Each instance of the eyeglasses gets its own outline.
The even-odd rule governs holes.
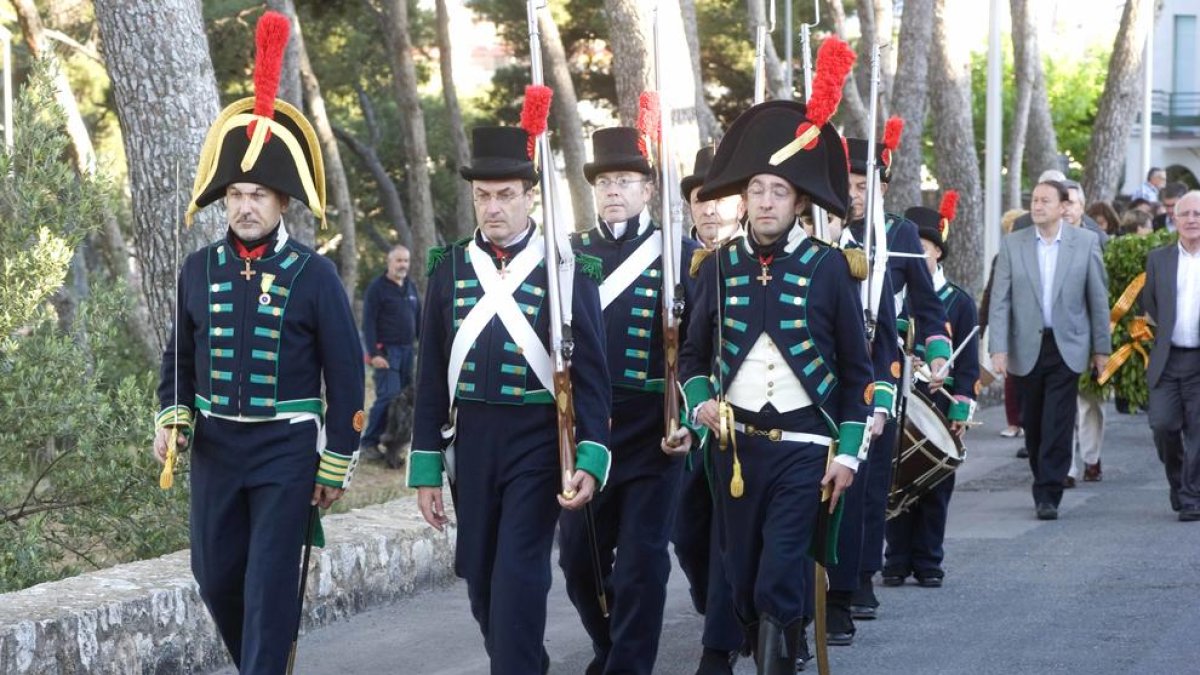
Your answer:
[[[768,193],[774,199],[780,200],[785,199],[793,195],[793,191],[786,187],[779,185],[774,186],[769,189],[761,185],[751,185],[747,190],[747,195],[758,198],[766,196]]]
[[[498,193],[475,192],[473,195],[473,201],[476,205],[481,206],[487,205],[494,200],[502,206],[507,206],[522,195],[523,193],[510,190],[505,190]]]
[[[594,184],[596,188],[606,189],[615,185],[623,190],[631,185],[644,183],[646,179],[633,179],[622,177],[614,180],[602,177],[595,180]]]
[[[1200,210],[1191,210],[1185,211],[1176,212],[1175,217],[1178,219],[1183,219],[1200,218]]]

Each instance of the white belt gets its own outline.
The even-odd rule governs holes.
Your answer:
[[[319,455],[324,451],[326,443],[326,436],[321,417],[315,413],[307,412],[292,412],[278,413],[273,417],[259,417],[231,416],[204,410],[200,410],[200,414],[206,418],[213,417],[220,419],[242,423],[257,423],[281,421],[287,420],[291,425],[311,421],[316,425],[317,431],[316,451]]]
[[[746,425],[740,422],[734,422],[734,429],[738,432],[752,436],[763,436],[774,442],[783,441],[801,443],[811,443],[828,447],[832,441],[830,437],[817,434],[784,431],[777,429],[760,429],[752,425]]]

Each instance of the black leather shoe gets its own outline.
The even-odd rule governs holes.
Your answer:
[[[1042,520],[1058,520],[1058,512],[1057,507],[1049,503],[1043,503],[1036,506],[1037,519]]]
[[[827,644],[835,646],[851,646],[856,631],[849,605],[848,593],[830,591],[828,595],[826,624]]]
[[[852,618],[856,620],[872,620],[876,619],[879,602],[874,593],[872,575],[864,574],[860,577],[860,584],[857,590],[852,593],[850,607]]]
[[[939,570],[927,572],[920,572],[914,573],[919,586],[929,588],[938,588],[942,586],[943,582],[944,573]]]
[[[1016,458],[1028,459],[1029,455],[1027,450],[1025,446],[1021,446],[1016,453]]]
[[[1178,520],[1184,522],[1200,521],[1200,508],[1182,508],[1178,514]]]
[[[697,670],[694,675],[733,675],[733,662],[734,656],[727,652],[705,647]]]
[[[799,632],[795,665],[796,672],[801,672],[806,670],[808,662],[813,658],[807,642],[806,631],[807,621],[801,625]]]
[[[881,574],[882,576],[882,582],[884,586],[895,587],[903,585],[909,573],[908,571],[898,568],[891,568],[885,567]]]

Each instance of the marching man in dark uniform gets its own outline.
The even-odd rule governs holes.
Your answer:
[[[946,279],[941,263],[949,253],[948,240],[950,224],[954,217],[957,194],[948,190],[938,211],[924,207],[912,207],[905,212],[904,217],[918,225],[920,238],[928,256],[926,262],[934,281],[934,286],[950,320],[951,333],[956,351],[966,341],[952,365],[951,375],[945,378],[945,388],[954,400],[952,404],[945,394],[932,393],[924,381],[915,385],[947,417],[952,432],[962,438],[974,413],[979,373],[978,337],[973,333],[978,321],[976,305],[970,294]],[[887,522],[885,563],[882,573],[884,585],[900,586],[909,574],[914,575],[919,585],[926,587],[941,587],[944,576],[942,565],[944,554],[943,545],[949,501],[954,487],[955,478],[953,472],[910,508]],[[924,349],[917,344],[917,357],[923,357]]]
[[[846,159],[839,134],[827,120],[837,103],[828,106],[777,100],[752,107],[735,121],[719,146],[698,198],[707,200],[741,192],[749,215],[748,236],[725,244],[699,266],[697,298],[680,364],[689,421],[701,442],[711,433],[720,436],[714,459],[724,562],[732,587],[735,608],[754,650],[759,673],[794,673],[804,626],[806,597],[814,591],[809,579],[801,574],[811,544],[821,562],[827,562],[825,532],[840,496],[851,483],[866,441],[866,424],[870,414],[872,372],[865,340],[857,285],[841,252],[807,236],[799,218],[812,202],[842,218],[847,208]],[[829,501],[822,501],[822,487],[830,491]],[[832,90],[840,93],[843,72]]]
[[[679,564],[688,580],[694,609],[705,617],[702,638],[703,651],[697,675],[720,675],[727,672],[743,644],[743,633],[733,607],[731,592],[722,562],[714,510],[714,491],[716,487],[712,480],[710,454],[712,445],[711,441],[693,449],[685,464],[672,538]],[[739,196],[733,195],[714,200],[701,201],[696,197],[714,157],[715,147],[709,146],[697,151],[693,173],[680,180],[680,193],[688,199],[693,226],[691,236],[707,249],[713,249],[730,240],[744,235],[738,222]],[[703,257],[694,255],[693,260],[700,261]]]
[[[297,626],[301,547],[315,528],[313,509],[336,502],[351,481],[363,419],[364,380],[361,349],[351,310],[333,263],[288,236],[283,217],[293,201],[303,203],[324,222],[324,180],[320,151],[310,124],[298,110],[274,98],[289,23],[284,16],[269,12],[260,20],[255,85],[259,97],[240,100],[227,107],[213,124],[202,151],[188,217],[210,203],[223,199],[230,228],[224,238],[188,256],[179,275],[177,321],[163,358],[154,450],[161,461],[167,458],[171,426],[191,437],[191,563],[202,596],[240,673],[283,674]]]
[[[869,464],[865,476],[862,546],[857,580],[848,565],[839,565],[841,571],[831,575],[829,599],[829,644],[851,645],[856,629],[852,619],[874,619],[879,603],[873,591],[872,576],[881,569],[887,501],[892,475],[891,460],[898,433],[897,419],[891,417],[868,454]],[[939,374],[952,351],[944,309],[933,288],[932,278],[924,262],[924,254],[915,225],[900,215],[885,214],[888,253],[888,276],[893,289],[915,322],[916,343],[923,346],[932,371]],[[867,140],[848,138],[847,143],[850,163],[851,231],[856,241],[865,242],[865,206],[867,187]],[[875,199],[883,200],[890,177],[891,155],[898,146],[903,123],[897,119],[889,121],[883,142],[879,143],[876,162],[879,172],[880,190]],[[898,383],[902,373],[902,364],[897,361],[888,374]],[[897,331],[901,337],[907,333],[907,325],[898,324]],[[936,377],[932,385],[935,389],[941,386],[941,377]],[[896,405],[900,405],[903,392],[896,391]],[[897,302],[893,315],[899,315],[902,309]]]
[[[478,228],[472,237],[430,252],[430,271],[420,345],[414,436],[410,454],[408,486],[418,488],[419,505],[426,520],[440,531],[448,521],[441,488],[443,470],[450,478],[458,522],[455,572],[467,581],[471,610],[480,627],[495,675],[545,672],[549,665],[543,646],[553,537],[561,507],[579,510],[603,487],[611,467],[608,448],[610,399],[603,328],[595,279],[578,270],[571,283],[574,349],[570,373],[575,402],[576,472],[569,478],[575,495],[566,500],[559,470],[557,421],[548,343],[550,325],[545,250],[554,240],[544,238],[530,216],[538,172],[530,156],[529,134],[520,127],[487,127],[474,129],[472,165],[460,169],[462,177],[471,182]],[[595,269],[595,261],[579,261],[579,268]]]
[[[595,656],[587,673],[652,673],[657,653],[670,566],[668,546],[675,515],[675,502],[686,446],[672,453],[664,452],[662,273],[663,233],[645,208],[653,192],[652,171],[636,128],[618,127],[598,130],[593,136],[594,161],[584,166],[585,176],[594,187],[599,220],[596,226],[572,237],[580,252],[600,259],[604,276],[599,292],[606,334],[606,353],[612,388],[612,446],[614,467],[606,489],[593,502],[601,574],[612,613],[606,618],[597,602],[591,540],[583,513],[567,511],[560,519],[560,563],[565,575],[567,592],[592,640]],[[685,238],[679,254],[685,270],[697,245]],[[690,298],[691,278],[680,279],[683,298]],[[687,310],[679,325],[686,326]]]

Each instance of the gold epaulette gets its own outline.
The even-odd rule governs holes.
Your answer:
[[[705,259],[715,252],[715,249],[703,248],[697,248],[693,253],[689,268],[689,275],[694,278],[698,276],[701,265]]]
[[[868,262],[866,253],[863,249],[857,248],[843,249],[842,252],[849,266],[851,276],[860,281],[867,279],[868,269]]]

